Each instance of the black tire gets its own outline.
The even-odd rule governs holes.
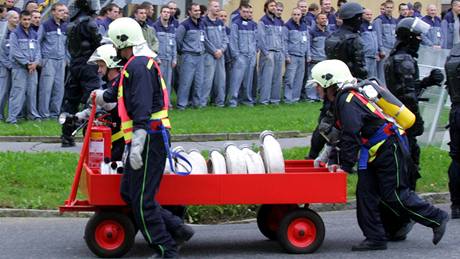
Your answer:
[[[121,257],[127,253],[134,245],[135,233],[135,228],[133,222],[129,216],[119,212],[96,212],[90,219],[86,225],[84,238],[88,247],[96,256],[104,258],[110,258]]]
[[[289,213],[282,219],[278,233],[278,240],[281,246],[289,253],[298,254],[313,253],[322,245],[325,235],[325,226],[320,216],[315,212],[309,209],[302,208],[293,211]]]
[[[261,233],[266,237],[271,240],[277,240],[277,233],[279,228],[279,224],[282,219],[287,213],[299,207],[296,205],[271,205],[265,204],[260,206],[257,215],[257,225]]]

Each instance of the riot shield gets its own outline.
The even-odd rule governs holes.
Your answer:
[[[446,141],[448,141],[448,132],[445,128],[448,122],[448,118],[450,106],[450,102],[445,87],[433,86],[426,89],[421,96],[421,101],[419,103],[420,111],[425,123],[424,125],[425,129],[424,134],[418,138],[419,143],[427,145],[434,145],[440,147],[445,145]],[[449,56],[450,50],[421,46],[418,53],[419,54],[418,63],[421,81],[425,77],[429,75],[431,70],[437,68],[444,72],[444,65],[448,56]]]

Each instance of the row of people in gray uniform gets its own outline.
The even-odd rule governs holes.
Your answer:
[[[63,20],[68,10],[64,4],[55,4],[52,8],[52,17],[42,23],[36,32],[31,26],[31,13],[23,11],[19,14],[15,11],[8,11],[6,31],[1,42],[0,61],[0,119],[12,123],[17,123],[18,118],[23,117],[33,120],[58,116],[59,114],[64,93],[64,84],[65,68],[68,56],[65,45],[66,39],[66,24]],[[4,114],[6,103],[8,103],[8,117]],[[37,71],[41,68],[40,77]]]
[[[267,1],[265,5],[265,15],[260,20],[258,24],[252,20],[252,7],[248,5],[241,5],[237,14],[232,19],[231,28],[227,28],[223,20],[219,18],[219,1],[210,1],[208,8],[208,15],[202,18],[198,4],[191,4],[187,10],[189,17],[179,25],[175,31],[165,27],[173,24],[167,22],[167,17],[163,15],[163,6],[160,12],[161,17],[154,26],[159,42],[159,57],[161,61],[162,71],[171,93],[172,67],[171,60],[179,60],[179,64],[177,83],[177,109],[184,109],[190,106],[198,108],[207,106],[210,100],[218,107],[228,106],[235,107],[239,104],[243,104],[251,106],[257,102],[263,105],[281,103],[282,86],[284,83],[284,102],[291,103],[299,101],[307,63],[316,63],[326,59],[324,48],[324,41],[330,33],[328,29],[328,16],[324,14],[318,15],[314,26],[311,30],[302,20],[302,14],[299,8],[293,9],[292,18],[284,25],[281,19],[275,16],[276,6],[276,1]],[[258,51],[260,53],[258,69],[255,69]],[[286,72],[283,79],[282,70],[286,61]],[[175,55],[173,49],[176,45],[179,58]]]
[[[205,107],[211,99],[216,106],[226,105],[233,107],[239,104],[252,105],[257,102],[263,105],[280,103],[284,85],[284,102],[291,103],[300,101],[302,89],[311,69],[317,63],[326,59],[324,48],[324,41],[335,28],[336,24],[329,24],[334,14],[321,13],[309,19],[300,7],[293,10],[291,19],[284,24],[276,15],[277,1],[266,1],[264,7],[265,14],[257,24],[252,19],[252,6],[242,4],[231,20],[231,28],[225,28],[225,22],[218,20],[219,1],[212,1],[209,6],[208,15],[201,18],[198,5],[191,5],[188,10],[189,18],[180,24],[176,32],[177,50],[180,56],[179,81],[177,92],[177,108],[183,109],[190,105],[194,107]],[[383,65],[395,41],[395,28],[397,21],[392,15],[394,3],[386,0],[384,12],[373,21],[372,10],[366,9],[363,16],[364,22],[360,30],[369,77],[377,77],[384,81]],[[432,25],[430,31],[422,37],[425,45],[437,47],[442,45],[441,21],[436,15],[436,6],[430,4],[427,9],[427,16],[421,17]],[[306,89],[306,98],[315,100],[319,98],[314,88]],[[284,78],[282,74],[284,64],[286,64]],[[256,66],[257,54],[259,52],[259,62]],[[453,1],[454,8],[458,2]]]

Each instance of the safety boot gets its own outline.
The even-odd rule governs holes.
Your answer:
[[[179,248],[187,241],[188,241],[191,239],[195,232],[192,227],[189,226],[185,224],[182,224],[182,225],[172,232],[172,236],[176,243]]]
[[[433,244],[437,245],[440,241],[445,233],[446,229],[447,223],[449,220],[449,218],[446,212],[443,211],[445,215],[439,226],[433,227],[433,241],[432,239]]]
[[[410,222],[406,224],[393,234],[394,235],[389,236],[389,240],[395,242],[402,241],[406,240],[407,236],[407,235],[412,229],[415,223],[415,222],[411,220]]]
[[[75,146],[75,142],[73,138],[71,137],[66,137],[62,136],[61,139],[61,147],[65,148],[68,147],[73,147]]]
[[[362,251],[381,250],[385,250],[387,249],[387,245],[385,241],[374,241],[366,238],[366,239],[357,245],[352,246],[352,251]]]

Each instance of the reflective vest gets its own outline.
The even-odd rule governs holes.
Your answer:
[[[123,89],[124,77],[129,78],[129,74],[126,69],[131,62],[137,57],[133,55],[124,66],[122,70],[118,87],[118,94],[117,98],[118,104],[118,112],[121,119],[121,130],[126,144],[129,144],[131,142],[133,133],[133,122],[129,116],[126,108],[123,96]],[[161,121],[162,125],[166,128],[171,128],[171,127],[168,115],[168,110],[169,98],[166,85],[164,80],[161,74],[160,68],[153,58],[149,58],[147,65],[147,69],[150,70],[154,67],[157,69],[163,94],[163,100],[164,104],[162,110],[151,114],[150,121]]]

